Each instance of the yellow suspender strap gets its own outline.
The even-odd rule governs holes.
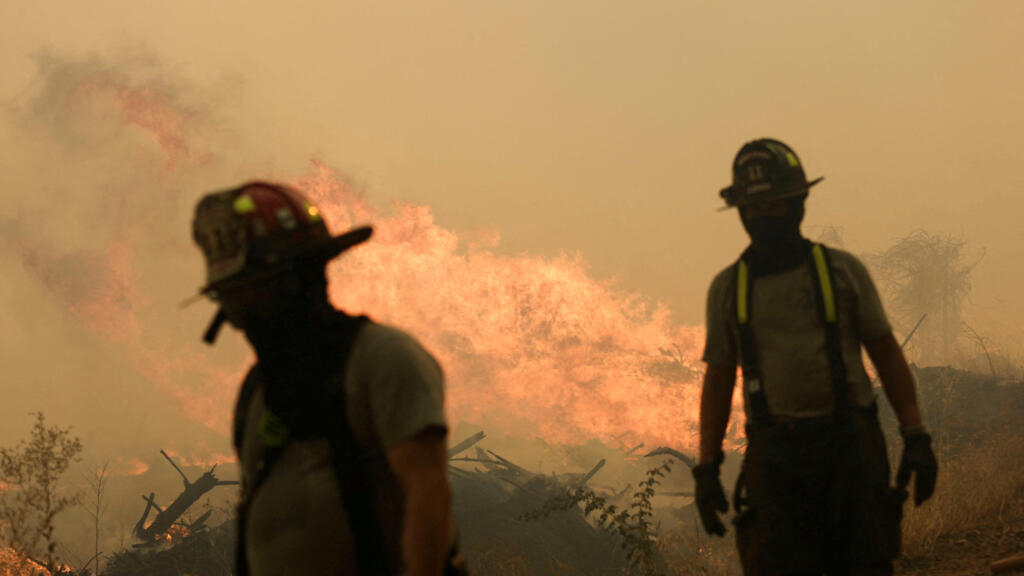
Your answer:
[[[823,246],[815,243],[812,248],[812,252],[826,316],[826,322],[835,323],[837,318],[834,292],[830,277],[828,266]],[[740,324],[747,324],[749,320],[749,297],[750,275],[749,266],[746,261],[741,259],[738,264],[737,277],[737,319]]]
[[[831,323],[836,323],[836,308],[833,287],[831,281],[827,262],[823,246],[819,244],[814,244],[812,248],[812,252],[819,283],[820,283],[822,299],[825,311],[826,322]]]
[[[738,264],[737,291],[737,319],[739,324],[743,325],[749,322],[748,304],[749,293],[748,295],[749,285],[749,267],[746,261],[741,259]]]

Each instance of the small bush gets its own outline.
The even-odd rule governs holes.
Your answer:
[[[20,570],[31,564],[31,559],[45,566],[51,574],[58,572],[57,543],[54,533],[56,517],[70,506],[80,502],[80,495],[63,493],[57,485],[71,463],[77,460],[82,447],[78,438],[71,435],[70,428],[48,427],[43,413],[35,413],[36,419],[27,442],[23,440],[12,448],[0,448],[0,527],[0,540],[13,551],[14,555],[23,560]]]
[[[555,512],[568,510],[577,506],[582,506],[584,515],[588,517],[595,513],[595,522],[599,527],[622,538],[622,547],[626,552],[632,569],[646,576],[657,576],[663,573],[659,560],[657,541],[651,520],[653,512],[652,500],[655,494],[655,486],[660,483],[658,479],[664,477],[671,469],[672,459],[647,471],[645,479],[640,482],[629,507],[621,507],[608,503],[606,499],[595,494],[590,488],[583,486],[569,490],[564,495],[548,500],[541,509],[525,514],[521,519],[534,520],[545,517]]]

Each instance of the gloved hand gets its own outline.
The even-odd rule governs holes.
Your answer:
[[[720,466],[724,459],[724,455],[720,450],[712,462],[708,462],[694,467],[692,471],[695,481],[695,501],[704,528],[710,534],[722,536],[726,530],[718,514],[728,512],[728,504],[720,478]]]
[[[904,448],[896,479],[897,487],[904,492],[910,481],[912,472],[914,476],[914,498],[915,506],[919,506],[931,497],[935,489],[938,468],[936,459],[930,445],[931,438],[922,425],[900,430],[904,440]]]

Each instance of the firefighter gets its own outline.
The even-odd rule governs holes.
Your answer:
[[[205,339],[212,344],[223,321],[243,332],[258,359],[244,380],[235,411],[234,438],[241,465],[242,489],[238,530],[237,573],[255,576],[302,575],[407,575],[430,576],[454,573],[461,560],[456,554],[447,463],[442,371],[435,359],[411,336],[395,328],[343,313],[328,302],[326,262],[371,236],[368,226],[331,236],[317,207],[292,188],[265,182],[251,182],[233,189],[209,194],[198,201],[192,232],[206,260],[207,284],[200,291],[220,306]]]
[[[747,446],[733,498],[737,544],[745,575],[892,574],[892,562],[899,552],[902,505],[912,476],[915,505],[921,505],[933,493],[938,467],[918,408],[914,380],[888,321],[876,289],[864,265],[850,253],[810,242],[799,232],[809,190],[823,178],[808,181],[795,151],[775,139],[759,139],[743,145],[732,164],[733,184],[721,191],[726,208],[736,207],[751,243],[737,262],[720,272],[711,283],[707,300],[705,360],[707,366],[701,395],[699,463],[694,469],[697,508],[706,532],[721,536],[726,530],[719,515],[729,508],[720,479],[723,440],[729,417],[738,365],[742,369]],[[876,398],[861,359],[862,345],[876,369],[885,394],[898,419],[904,444],[895,486],[891,486],[886,447],[877,416]]]

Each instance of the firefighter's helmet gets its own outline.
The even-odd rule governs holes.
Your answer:
[[[795,152],[788,146],[780,141],[768,138],[763,138],[746,143],[735,156],[732,169],[733,180],[731,185],[721,190],[720,195],[726,202],[726,209],[756,202],[770,201],[806,195],[811,187],[823,180],[823,176],[808,182],[802,166]]]
[[[214,297],[218,290],[262,280],[286,271],[299,262],[320,261],[324,263],[351,247],[368,239],[373,231],[370,227],[357,228],[336,236],[330,234],[317,207],[296,190],[274,183],[254,181],[232,189],[208,194],[198,202],[193,223],[193,237],[203,252],[206,262],[207,282],[200,292]]]

